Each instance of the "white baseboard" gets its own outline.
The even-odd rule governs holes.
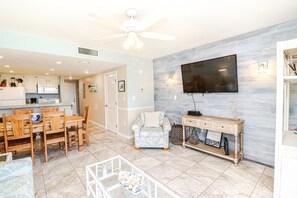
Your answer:
[[[122,134],[119,132],[118,133],[114,133],[116,134],[127,139],[133,139],[134,137],[134,135],[129,136]],[[102,125],[93,121],[89,120],[89,122],[102,128],[106,129],[105,126]]]
[[[105,126],[102,125],[96,122],[89,120],[89,122],[102,128],[106,129]]]

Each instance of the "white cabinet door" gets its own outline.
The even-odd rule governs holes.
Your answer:
[[[59,76],[39,76],[38,79],[38,84],[43,86],[50,85],[59,85]]]
[[[37,93],[37,92],[38,76],[24,76],[23,80],[23,84],[25,88],[26,93]]]

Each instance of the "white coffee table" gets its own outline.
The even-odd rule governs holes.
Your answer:
[[[149,197],[154,198],[161,197],[175,198],[179,197],[162,184],[146,174],[141,170],[135,166],[130,162],[119,155],[115,157],[96,163],[86,166],[86,177],[87,193],[88,197],[92,197],[97,198],[97,197],[110,198],[116,198],[120,197],[122,198],[129,197],[145,198]],[[129,171],[135,174],[140,176],[143,180],[146,188],[136,195],[131,192],[123,187],[118,181],[118,173],[121,171]]]

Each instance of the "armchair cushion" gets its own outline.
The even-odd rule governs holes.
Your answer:
[[[149,112],[141,113],[140,116],[142,124],[142,126],[147,127],[159,127],[163,125],[163,120],[165,116],[165,113],[162,111],[157,111],[155,112]],[[153,115],[155,119],[153,121],[151,120],[146,121],[146,118],[151,119],[151,118]],[[158,126],[157,122],[157,118],[158,118],[159,126]],[[154,122],[151,125],[150,121]]]
[[[144,114],[145,118],[144,127],[160,127],[160,120],[159,122],[160,113],[158,112],[145,112]]]
[[[162,127],[144,127],[141,129],[140,136],[140,137],[145,138],[158,137],[162,137],[164,136]]]

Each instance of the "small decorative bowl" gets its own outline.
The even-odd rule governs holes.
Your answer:
[[[42,119],[41,113],[32,113],[31,115],[32,123],[37,123],[41,122],[41,117]]]

